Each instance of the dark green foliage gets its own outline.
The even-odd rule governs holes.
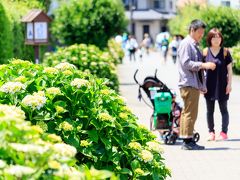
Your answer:
[[[222,44],[226,47],[231,47],[235,45],[239,42],[240,38],[240,20],[237,16],[237,14],[240,12],[230,9],[231,8],[221,7],[217,8],[213,7],[208,7],[210,8],[204,9],[202,11],[201,16],[202,18],[207,24],[206,32],[208,32],[211,28],[216,27],[220,30],[223,35],[224,39],[224,44]],[[204,38],[203,45],[206,46],[206,42]]]
[[[0,64],[5,63],[8,58],[12,57],[13,53],[13,48],[12,44],[13,38],[13,34],[11,32],[11,24],[9,18],[7,16],[6,11],[4,7],[0,1],[0,3],[0,38]]]
[[[0,6],[0,23],[5,25],[0,27],[0,35],[1,39],[0,46],[1,51],[0,54],[0,64],[4,63],[9,59],[15,57],[15,58],[30,59],[34,60],[34,51],[32,46],[27,45],[26,46],[24,42],[25,40],[25,27],[24,23],[21,22],[21,18],[25,15],[33,8],[38,8],[43,9],[43,5],[39,2],[35,0],[28,1],[26,0],[21,1],[19,0],[14,0],[10,1],[6,0],[1,0]],[[45,48],[41,48],[41,50],[43,49]]]
[[[123,6],[121,0],[84,0],[78,1],[74,0],[72,1],[61,5],[59,10],[57,10],[54,14],[55,19],[53,23],[52,32],[55,37],[64,45],[71,45],[77,43],[94,44],[102,48],[106,47],[108,41],[112,36],[125,29],[126,23]]]

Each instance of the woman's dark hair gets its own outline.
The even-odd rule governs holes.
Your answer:
[[[202,20],[196,19],[192,21],[191,22],[191,23],[189,27],[189,33],[191,30],[192,29],[195,31],[200,28],[201,28],[205,29],[206,27],[206,25]]]
[[[211,43],[212,38],[217,37],[215,36],[219,36],[221,39],[220,47],[221,45],[222,47],[223,41],[223,37],[221,32],[216,28],[212,28],[208,33],[206,39],[208,46],[209,46],[213,45]]]

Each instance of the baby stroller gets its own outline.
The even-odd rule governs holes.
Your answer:
[[[139,85],[138,97],[140,101],[142,98],[144,102],[153,109],[153,113],[150,119],[150,130],[157,130],[161,133],[160,134],[163,139],[165,144],[175,144],[179,136],[179,129],[181,113],[182,108],[180,106],[176,101],[176,93],[168,88],[166,85],[157,78],[157,70],[155,71],[155,75],[153,76],[149,76],[144,79],[143,84],[139,83],[136,77],[138,70],[134,73],[134,78],[135,82]],[[149,105],[142,97],[141,90],[142,88],[151,102],[152,105]],[[200,134],[195,132],[194,135],[193,139],[196,143],[200,138]]]

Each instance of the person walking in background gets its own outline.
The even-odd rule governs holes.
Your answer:
[[[151,38],[150,38],[148,33],[145,33],[144,36],[144,38],[141,44],[141,48],[142,47],[145,52],[146,50],[146,54],[149,55],[149,50],[151,46],[152,42],[151,44]]]
[[[180,136],[183,140],[182,149],[187,150],[202,150],[206,148],[197,144],[193,139],[193,135],[195,122],[197,118],[198,112],[198,105],[199,101],[200,91],[206,93],[206,81],[203,73],[203,69],[209,69],[214,70],[216,66],[214,62],[202,62],[203,57],[198,47],[198,44],[202,38],[204,34],[205,27],[206,27],[205,23],[197,19],[192,21],[189,27],[189,35],[185,38],[181,42],[178,50],[177,59],[179,75],[179,83],[180,93],[183,100],[184,105],[181,116],[180,123]]]
[[[171,47],[171,52],[172,58],[174,65],[176,62],[177,55],[177,51],[179,44],[179,42],[177,40],[177,36],[173,36],[173,38],[169,45],[170,49]]]
[[[207,36],[207,40],[208,48],[203,50],[203,54],[206,62],[214,62],[216,65],[216,70],[212,71],[207,70],[206,75],[207,93],[204,95],[206,100],[207,114],[207,121],[209,133],[208,141],[213,141],[215,140],[214,117],[215,101],[218,101],[219,107],[221,113],[222,119],[222,128],[219,136],[216,140],[228,140],[227,131],[228,133],[229,116],[227,104],[232,87],[232,58],[230,53],[227,49],[223,47],[223,37],[221,33],[217,28],[213,28],[208,32]]]
[[[134,61],[136,61],[136,57],[135,54],[138,47],[138,44],[135,38],[131,35],[130,36],[129,34],[128,39],[126,43],[126,49],[127,49],[129,53],[130,61],[131,61],[133,57]]]
[[[164,63],[166,63],[167,59],[168,48],[169,46],[169,42],[166,36],[165,34],[161,42],[161,49],[164,60]]]

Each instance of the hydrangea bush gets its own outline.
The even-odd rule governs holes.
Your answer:
[[[231,52],[232,54],[232,56],[234,60],[233,65],[233,69],[236,74],[240,74],[240,52],[239,54],[240,50],[240,44],[237,44],[239,45],[233,47]]]
[[[116,92],[105,85],[106,83],[103,79],[99,79],[75,69],[73,65],[66,63],[58,65],[54,67],[44,67],[41,65],[35,65],[27,61],[13,60],[9,65],[0,65],[0,103],[11,104],[19,106],[25,111],[27,120],[31,121],[32,124],[40,126],[46,132],[58,135],[66,143],[73,146],[77,149],[76,157],[79,164],[85,164],[89,167],[93,166],[97,169],[106,169],[115,172],[121,178],[130,179],[134,178],[143,179],[165,179],[170,173],[163,162],[163,158],[161,154],[161,148],[159,143],[155,141],[155,136],[143,126],[139,126],[136,121],[137,119],[126,106],[123,98],[119,96]],[[12,82],[9,88],[9,82]]]
[[[116,39],[110,39],[108,42],[108,50],[110,54],[114,60],[115,64],[123,63],[122,62],[122,61],[124,57],[124,53],[123,49],[121,45],[121,43],[118,43],[114,40]]]
[[[71,46],[63,48],[59,48],[57,52],[50,53],[46,53],[44,58],[43,63],[48,66],[55,66],[60,63],[65,62],[67,62],[73,64],[80,70],[86,72],[88,72],[100,78],[107,78],[108,80],[107,85],[113,89],[118,91],[119,85],[119,84],[116,72],[116,67],[114,63],[116,63],[116,62],[109,52],[105,51],[102,51],[97,47],[93,45],[80,44],[78,45],[76,44]]]
[[[99,176],[100,172],[92,168],[91,170],[83,167],[80,168],[76,166],[76,161],[75,156],[77,152],[75,148],[62,142],[62,138],[54,134],[50,134],[44,133],[42,129],[38,126],[31,126],[30,122],[24,121],[25,115],[21,109],[15,106],[4,105],[0,104],[0,137],[1,141],[0,148],[0,179],[65,179],[86,179],[86,174],[89,174],[89,171],[94,172],[91,177],[96,179],[114,177],[111,172],[103,171],[101,177]]]

